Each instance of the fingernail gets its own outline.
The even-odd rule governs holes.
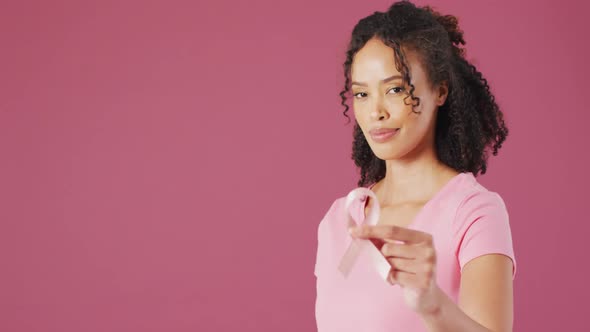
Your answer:
[[[391,285],[395,285],[396,283],[395,279],[394,279],[392,274],[390,273],[388,276],[388,281]]]

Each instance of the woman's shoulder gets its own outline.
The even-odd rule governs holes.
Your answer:
[[[465,184],[462,189],[462,193],[459,208],[465,209],[482,207],[483,206],[494,206],[501,209],[506,209],[505,203],[502,197],[498,192],[490,190],[476,179],[471,173],[467,173]]]
[[[361,208],[363,206],[366,199],[366,195],[361,195],[364,197],[358,197],[358,199],[352,199],[349,197],[351,192],[356,189],[361,188],[367,189],[371,190],[376,183],[376,182],[365,186],[359,187],[353,187],[349,189],[345,195],[341,195],[336,197],[332,202],[326,214],[329,215],[337,214],[339,216],[343,215],[341,212],[345,210],[348,203],[351,209],[357,208]],[[347,202],[350,198],[351,202]],[[356,197],[355,195],[350,197]]]
[[[345,208],[346,200],[346,196],[339,196],[333,200],[329,207],[325,213],[323,220],[330,219],[337,219],[343,217],[344,217],[343,212]]]
[[[490,190],[480,183],[472,173],[460,173],[460,175],[452,181],[451,185],[444,188],[442,194],[436,198],[436,207],[429,211],[440,217],[449,218],[455,230],[463,228],[481,216],[490,215],[497,217],[502,217],[507,216],[506,206],[503,199],[499,193]]]
[[[454,223],[455,229],[465,229],[478,220],[482,221],[487,220],[494,223],[509,223],[509,217],[507,208],[503,198],[499,193],[489,189],[478,181],[471,173],[466,179],[464,185],[456,192],[454,204],[455,211],[454,216]]]
[[[364,204],[364,199],[356,199],[348,203],[348,194],[346,195],[340,195],[333,199],[330,205],[320,223],[320,228],[322,225],[327,226],[331,224],[345,224],[348,220],[348,214],[352,214],[350,216],[358,222],[360,217],[360,213],[363,211],[362,207]],[[352,188],[351,190],[356,189]]]

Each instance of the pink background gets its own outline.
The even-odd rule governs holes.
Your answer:
[[[315,280],[313,275],[317,225],[332,202],[354,187],[358,177],[350,156],[352,123],[346,126],[338,96],[343,81],[341,69],[347,39],[356,21],[376,10],[386,10],[391,1],[195,1],[1,1],[0,15],[0,331],[314,331]],[[480,181],[503,196],[509,209],[519,270],[515,283],[515,331],[575,331],[587,326],[588,268],[588,132],[587,91],[590,53],[586,37],[588,6],[584,1],[473,1],[455,2],[429,1],[443,12],[457,15],[466,34],[469,57],[487,77],[505,114],[511,131],[505,146]]]

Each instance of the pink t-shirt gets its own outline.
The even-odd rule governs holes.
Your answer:
[[[360,255],[347,278],[343,277],[337,268],[339,261],[351,240],[346,226],[345,197],[336,199],[320,223],[318,229],[318,244],[315,268],[317,291],[315,310],[318,332],[341,332],[350,331],[359,332],[426,331],[419,315],[406,306],[404,301],[403,292],[399,285],[391,285],[379,277],[368,255]],[[513,260],[513,279],[516,272],[516,263],[514,255],[508,214],[503,200],[497,193],[489,191],[478,182],[472,173],[460,173],[449,181],[420,211],[408,228],[427,232],[433,236],[437,257],[436,283],[456,303],[458,299],[461,274],[461,270],[466,263],[479,256],[494,253],[504,254]],[[367,200],[357,200],[352,207],[355,221],[361,224],[364,220],[364,208]]]

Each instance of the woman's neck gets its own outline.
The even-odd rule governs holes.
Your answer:
[[[425,151],[415,158],[402,160],[386,160],[386,173],[385,178],[380,181],[375,186],[374,190],[380,194],[380,201],[387,205],[394,205],[407,202],[423,202],[427,201],[452,178],[459,173],[458,172],[439,161],[433,149],[429,151]]]

